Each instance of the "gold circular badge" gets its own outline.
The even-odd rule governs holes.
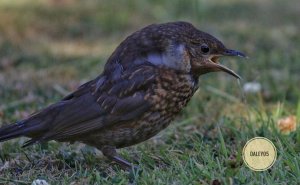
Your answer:
[[[255,171],[263,171],[269,169],[275,163],[277,155],[277,153],[276,149],[274,145],[269,139],[262,137],[255,137],[248,141],[244,147],[242,152],[244,163],[251,169]]]

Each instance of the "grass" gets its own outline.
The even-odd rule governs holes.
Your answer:
[[[299,128],[286,136],[278,131],[276,122],[280,118],[295,114],[300,120],[300,65],[298,61],[300,57],[299,16],[300,1],[293,0],[285,2],[281,1],[240,1],[236,0],[220,1],[163,1],[122,1],[118,2],[105,0],[99,1],[64,0],[60,1],[5,0],[0,3],[0,126],[26,117],[31,113],[61,99],[67,93],[75,89],[80,84],[97,76],[101,71],[106,60],[115,47],[129,34],[135,30],[151,23],[179,20],[186,20],[193,23],[202,30],[210,33],[221,39],[228,47],[244,51],[251,57],[247,60],[233,59],[225,59],[224,63],[239,73],[243,78],[242,85],[247,82],[259,82],[263,89],[257,93],[243,94],[240,86],[234,79],[223,73],[206,75],[200,78],[200,89],[194,96],[188,106],[174,122],[171,126],[152,139],[138,145],[120,150],[121,155],[141,167],[142,173],[127,173],[106,159],[97,151],[90,147],[78,143],[72,144],[51,142],[26,148],[20,148],[25,138],[17,139],[0,144],[0,184],[31,184],[34,179],[43,179],[52,184],[254,184],[300,184],[300,135]],[[271,169],[263,172],[253,172],[243,164],[241,154],[244,144],[256,135],[269,138],[276,146],[278,153],[277,161]]]

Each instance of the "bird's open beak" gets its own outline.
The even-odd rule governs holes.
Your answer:
[[[200,68],[201,68],[201,74],[206,74],[204,73],[212,72],[223,71],[239,79],[241,78],[239,75],[232,70],[223,65],[221,65],[218,61],[219,57],[224,56],[237,56],[241,57],[246,58],[246,55],[239,51],[233,50],[228,50],[230,49],[226,50],[222,53],[223,54],[217,55],[212,56],[205,61]]]

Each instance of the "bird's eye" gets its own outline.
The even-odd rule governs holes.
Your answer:
[[[205,44],[203,44],[202,46],[201,44],[201,49],[202,53],[206,54],[210,51],[209,47]]]

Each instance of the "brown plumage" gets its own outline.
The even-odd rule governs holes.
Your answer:
[[[200,75],[210,72],[219,71],[224,71],[238,78],[239,76],[229,69],[217,63],[218,56],[246,56],[240,52],[227,49],[219,40],[208,34],[200,31],[188,22],[174,22],[162,24],[154,24],[146,27],[132,34],[121,43],[109,58],[102,73],[96,78],[80,86],[77,90],[56,103],[14,124],[5,126],[0,129],[0,142],[21,136],[32,138],[23,146],[51,140],[66,142],[78,141],[98,148],[104,155],[117,162],[127,169],[132,165],[118,156],[115,149],[137,144],[150,138],[165,128],[184,107],[198,88],[198,79]]]

